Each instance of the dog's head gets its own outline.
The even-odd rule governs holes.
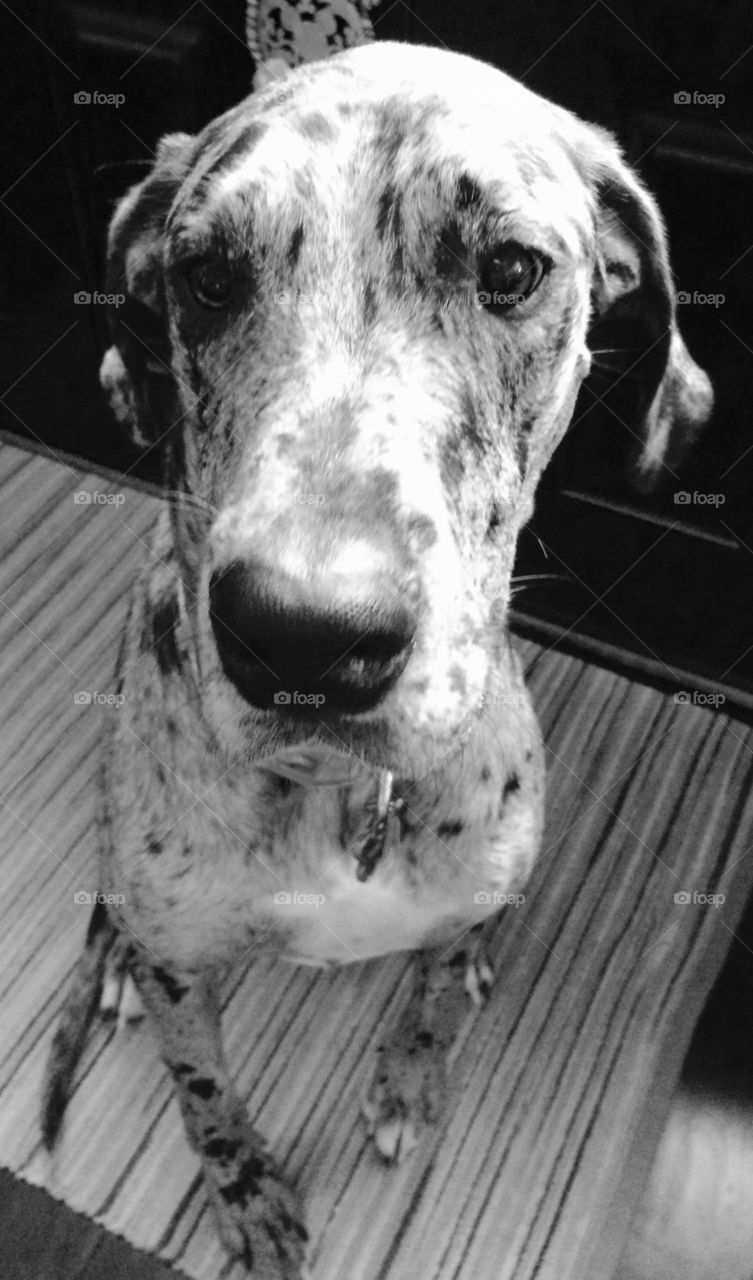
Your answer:
[[[581,381],[589,371],[588,333],[595,319],[625,317],[640,340],[634,358],[643,431],[640,467],[649,472],[678,451],[710,409],[709,381],[691,360],[677,331],[664,231],[658,211],[608,135],[534,95],[503,74],[463,56],[403,45],[372,45],[305,68],[249,99],[194,138],[177,134],[162,141],[152,175],[124,197],[110,232],[110,282],[128,297],[114,321],[114,344],[103,363],[103,379],[116,410],[142,441],[167,440],[172,485],[189,496],[174,504],[175,537],[197,631],[208,712],[223,743],[257,753],[309,736],[380,752],[398,769],[447,749],[474,716],[506,655],[505,623],[516,538],[531,509],[537,480],[568,425]]]

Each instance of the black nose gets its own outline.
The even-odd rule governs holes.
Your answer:
[[[383,698],[402,673],[410,655],[417,619],[400,584],[383,573],[334,575],[322,569],[312,569],[304,579],[281,571],[259,560],[243,560],[213,574],[210,583],[210,615],[220,659],[226,674],[247,701],[259,708],[308,717],[332,711],[351,714],[371,709]]]

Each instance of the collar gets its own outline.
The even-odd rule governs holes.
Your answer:
[[[394,795],[394,774],[388,769],[375,771],[355,756],[347,756],[324,747],[310,747],[302,746],[281,751],[259,763],[259,767],[302,786],[345,788],[363,780],[366,773],[374,776],[374,795],[364,806],[372,822],[364,842],[355,855],[358,864],[356,874],[358,881],[366,882],[389,847],[399,845],[400,837],[399,811],[404,801]]]

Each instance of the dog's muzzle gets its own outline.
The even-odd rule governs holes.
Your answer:
[[[411,654],[418,618],[403,583],[385,571],[382,563],[372,572],[337,573],[309,564],[299,577],[259,558],[246,558],[212,574],[209,592],[211,621],[223,671],[246,701],[261,709],[308,720],[332,713],[351,715],[370,710],[380,702],[401,675]]]

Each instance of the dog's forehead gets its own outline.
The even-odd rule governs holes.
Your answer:
[[[272,208],[311,198],[339,203],[345,190],[352,199],[374,178],[407,190],[420,169],[450,187],[461,176],[477,185],[487,198],[528,211],[556,209],[558,225],[567,238],[568,225],[582,229],[589,216],[590,195],[576,168],[575,119],[497,70],[464,56],[421,47],[389,44],[363,47],[302,69],[253,97],[209,127],[199,138],[192,172],[179,197],[181,220],[201,224],[236,207],[258,191]]]

